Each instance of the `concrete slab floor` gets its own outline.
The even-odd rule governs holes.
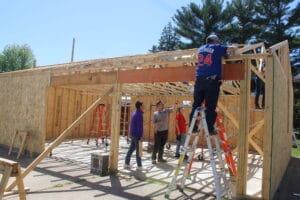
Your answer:
[[[178,161],[174,157],[175,153],[175,145],[172,144],[170,149],[166,149],[164,156],[167,160],[167,163],[159,163],[155,165],[151,164],[151,154],[146,151],[148,144],[144,141],[142,161],[145,175],[148,178],[144,181],[140,181],[136,179],[136,167],[135,154],[132,155],[131,162],[131,170],[124,170],[124,158],[127,152],[129,145],[125,138],[121,137],[119,149],[119,172],[115,177],[114,175],[101,177],[90,173],[91,161],[91,153],[102,153],[109,152],[110,147],[103,144],[96,145],[92,139],[88,145],[85,140],[81,140],[65,141],[52,151],[53,155],[45,158],[24,180],[25,187],[31,188],[27,195],[27,199],[32,200],[41,199],[45,200],[52,199],[62,199],[66,200],[83,199],[117,199],[165,199],[165,195],[168,186],[173,176]],[[170,199],[215,199],[215,192],[211,167],[209,161],[208,154],[208,150],[204,149],[204,161],[195,160],[191,172],[190,179],[187,179],[183,193],[176,189],[171,192]],[[249,177],[247,190],[249,195],[260,196],[261,181],[262,173],[262,159],[259,155],[249,154]],[[34,159],[22,156],[19,160],[23,170]],[[0,149],[0,156],[15,160],[16,154],[7,157],[7,150]],[[234,194],[235,183],[235,179],[231,178],[230,185]],[[8,200],[18,199],[17,195],[3,197]],[[197,149],[196,153],[200,153],[201,149]],[[182,177],[182,171],[178,177]]]

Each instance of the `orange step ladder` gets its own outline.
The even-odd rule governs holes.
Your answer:
[[[98,145],[98,141],[101,136],[103,141],[104,139],[104,132],[109,132],[109,126],[107,118],[107,110],[105,104],[99,104],[94,111],[92,117],[92,119],[89,132],[88,133],[88,137],[87,144],[89,144],[90,139],[93,135],[95,138],[96,145]]]
[[[216,124],[219,138],[220,142],[220,144],[224,152],[226,162],[228,167],[233,175],[237,177],[237,170],[236,166],[230,147],[230,143],[227,137],[226,130],[221,116],[218,111],[216,120]]]

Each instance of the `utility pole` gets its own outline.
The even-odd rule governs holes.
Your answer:
[[[75,42],[75,38],[73,38],[72,48],[71,61],[72,62],[73,62],[74,56]]]

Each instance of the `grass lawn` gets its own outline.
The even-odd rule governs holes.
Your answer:
[[[300,158],[300,150],[296,148],[292,148],[291,155],[292,153],[292,157],[299,158]],[[300,140],[298,138],[297,143],[300,144]]]

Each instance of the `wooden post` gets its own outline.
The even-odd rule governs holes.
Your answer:
[[[18,165],[18,173],[16,175],[16,180],[18,189],[19,197],[20,200],[26,200],[26,192],[25,192],[23,180],[22,175],[21,168],[19,164]]]
[[[118,168],[118,161],[119,147],[120,127],[120,117],[121,111],[120,113],[121,107],[121,93],[120,84],[116,83],[118,84],[115,84],[114,89],[112,102],[112,106],[111,125],[111,139],[110,158],[110,163],[109,167],[110,173],[116,173],[116,172]]]
[[[57,146],[78,126],[83,120],[86,116],[96,108],[103,98],[111,93],[113,88],[110,88],[108,91],[101,96],[84,112],[67,128],[60,134],[58,138],[53,141],[34,161],[25,169],[22,175],[22,179],[24,179],[29,173]],[[8,186],[7,191],[11,191],[16,185],[17,184],[15,180],[12,184]]]
[[[240,131],[238,142],[238,176],[237,180],[236,193],[238,197],[242,197],[247,195],[247,178],[248,156],[248,148],[249,144],[248,142],[249,124],[250,102],[250,96],[251,74],[251,68],[250,70],[251,61],[252,60],[248,59],[246,60],[245,61],[245,79],[240,81],[240,90],[241,88],[240,97],[240,102],[241,100],[240,107],[240,123],[239,128],[240,126],[239,133]]]
[[[265,91],[266,99],[265,97],[266,102],[265,113],[265,128],[263,137],[264,139],[263,148],[263,152],[264,156],[263,158],[262,189],[262,199],[269,199],[270,195],[271,185],[271,174],[272,150],[272,143],[273,137],[272,139],[273,131],[273,121],[274,103],[273,105],[274,99],[274,80],[273,57],[269,57],[267,60],[266,65],[266,74]]]

